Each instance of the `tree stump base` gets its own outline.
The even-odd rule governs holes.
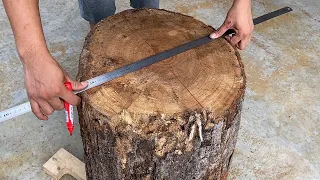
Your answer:
[[[245,76],[238,52],[225,39],[221,38],[212,42],[147,67],[81,93],[82,101],[78,107],[81,130],[84,145],[86,170],[88,179],[108,179],[112,180],[123,179],[179,179],[183,180],[196,179],[225,179],[236,142],[240,121],[241,104],[243,99],[245,87]],[[99,23],[88,35],[80,59],[79,72],[78,77],[83,80],[92,78],[130,63],[190,41],[210,34],[214,29],[191,17],[163,10],[151,9],[126,10],[110,17]]]

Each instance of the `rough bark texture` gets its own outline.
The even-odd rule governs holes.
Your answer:
[[[239,56],[235,49],[222,38],[208,44],[112,81],[103,85],[81,93],[82,101],[78,108],[82,135],[85,151],[85,160],[88,179],[147,179],[225,179],[235,145],[240,121],[240,115],[245,86],[245,77]],[[212,28],[190,17],[162,10],[147,9],[125,11],[99,23],[97,27],[89,33],[81,56],[78,77],[85,80],[151,55],[211,33]]]

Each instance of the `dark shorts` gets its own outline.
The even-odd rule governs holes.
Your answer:
[[[114,14],[116,10],[115,4],[115,0],[78,0],[81,14],[82,17],[86,20],[93,24],[97,23],[103,19]],[[159,0],[130,0],[130,3],[131,7],[136,8],[159,8]]]

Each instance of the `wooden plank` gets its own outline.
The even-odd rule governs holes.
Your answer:
[[[72,176],[78,180],[86,180],[85,165],[84,163],[67,151],[65,149],[61,148],[58,152],[53,155],[43,166],[45,172],[50,175],[55,179],[53,180],[59,180],[63,175],[68,174]]]

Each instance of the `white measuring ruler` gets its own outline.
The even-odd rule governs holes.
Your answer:
[[[88,86],[84,89],[80,91],[74,91],[75,94],[85,91],[89,89],[100,85],[107,82],[124,75],[138,70],[153,64],[181,53],[186,51],[213,41],[208,35],[204,37],[200,38],[171,49],[165,51],[151,56],[130,64],[124,66],[112,71],[93,78],[88,80]],[[22,104],[6,110],[1,112],[0,113],[0,123],[5,121],[16,117],[31,111],[31,107],[29,102],[27,102]],[[273,18],[292,11],[291,7],[286,7],[280,9],[253,19],[254,25],[255,25]],[[229,29],[224,35],[225,36],[235,32]]]

